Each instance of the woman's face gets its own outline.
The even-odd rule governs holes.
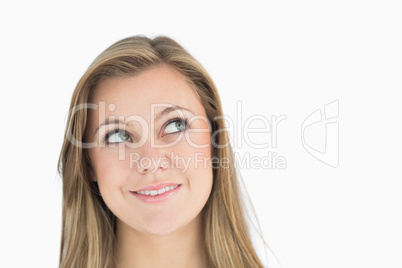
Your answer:
[[[97,143],[95,147],[88,149],[88,154],[93,167],[92,180],[97,181],[102,198],[111,211],[115,214],[120,222],[137,231],[148,234],[168,234],[186,226],[197,219],[211,192],[213,179],[211,163],[211,134],[204,107],[182,75],[170,67],[162,65],[147,70],[133,77],[119,77],[106,80],[99,84],[95,90],[90,102],[97,105],[96,109],[89,110],[86,136],[89,142]]]

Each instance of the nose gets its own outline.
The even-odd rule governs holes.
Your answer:
[[[166,149],[158,147],[158,145],[152,144],[148,141],[138,149],[136,153],[137,153],[136,161],[137,161],[136,165],[138,173],[143,174],[149,173],[160,172],[168,169],[170,165],[170,161],[168,153]]]

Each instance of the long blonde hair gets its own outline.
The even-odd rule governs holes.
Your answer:
[[[225,124],[220,98],[212,80],[204,68],[185,50],[175,41],[163,35],[152,39],[142,36],[133,36],[122,40],[112,45],[97,57],[84,74],[78,83],[72,97],[66,128],[64,140],[59,159],[58,168],[63,181],[62,233],[60,255],[60,267],[98,268],[114,267],[114,254],[116,218],[100,197],[97,184],[89,179],[91,167],[85,148],[85,132],[87,121],[87,112],[90,95],[94,89],[100,82],[112,77],[131,76],[139,73],[155,65],[167,64],[183,74],[200,99],[212,127],[213,139],[213,157],[229,159],[229,168],[213,168],[213,187],[210,197],[203,210],[204,218],[205,250],[209,267],[225,268],[230,267],[263,267],[263,266],[253,247],[245,217],[239,187],[238,177],[236,173],[234,156],[231,146],[222,146],[230,143]]]

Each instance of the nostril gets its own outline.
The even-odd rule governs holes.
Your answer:
[[[160,157],[156,158],[152,157],[142,157],[130,163],[132,169],[134,163],[139,173],[150,172],[155,172],[158,170],[163,170],[167,169],[171,166],[167,157]]]

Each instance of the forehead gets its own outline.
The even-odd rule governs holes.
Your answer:
[[[125,115],[134,114],[146,114],[150,112],[151,104],[169,104],[181,106],[188,108],[199,114],[205,114],[204,109],[199,99],[192,88],[181,73],[165,65],[150,68],[137,75],[130,77],[116,77],[108,79],[100,83],[96,88],[91,98],[90,102],[97,104],[103,101],[108,108],[111,103],[114,108],[113,111],[106,110],[111,114],[121,114]]]

